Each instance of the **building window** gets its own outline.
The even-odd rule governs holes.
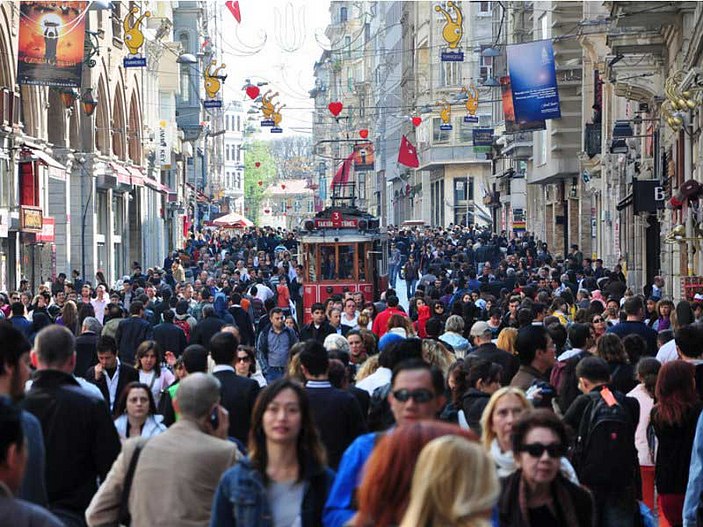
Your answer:
[[[473,178],[461,177],[454,179],[454,217],[453,222],[458,225],[468,225],[473,223]]]
[[[433,144],[438,144],[445,143],[449,142],[450,138],[451,131],[440,130],[440,126],[443,124],[441,118],[437,117],[438,118],[433,118]]]
[[[463,63],[457,62],[444,62],[440,64],[440,80],[443,86],[457,86],[462,83],[462,79],[461,74],[462,74],[461,65]]]
[[[19,163],[20,181],[20,205],[25,206],[39,206],[39,188],[37,179],[38,175],[36,169],[36,163],[29,161]]]
[[[236,118],[237,124],[236,129],[237,131],[241,131],[241,118],[238,114]]]
[[[458,142],[461,144],[467,144],[471,145],[473,141],[473,128],[479,124],[477,124],[464,122],[464,117],[462,116],[457,119],[457,126],[459,133]]]
[[[491,2],[489,1],[480,1],[478,2],[479,6],[479,15],[487,15],[491,13]]]
[[[225,148],[226,152],[226,161],[229,161],[230,159],[230,151],[231,147],[228,143]]]
[[[348,18],[348,12],[347,7],[341,7],[339,13],[339,23],[343,23],[347,22]]]
[[[351,37],[349,36],[345,36],[344,43],[344,49],[346,57],[349,58],[351,57]]]
[[[235,148],[236,148],[236,160],[237,162],[241,162],[241,148],[238,144]]]
[[[231,116],[227,115],[225,117],[225,129],[227,130],[231,130],[230,125],[230,117]]]

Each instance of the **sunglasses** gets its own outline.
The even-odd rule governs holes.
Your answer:
[[[425,389],[419,389],[412,391],[405,389],[401,389],[393,392],[393,397],[400,402],[406,402],[412,398],[416,403],[426,403],[434,399],[435,395],[432,391]]]
[[[601,318],[594,318],[593,321],[593,323],[600,323],[605,321]]]
[[[546,451],[549,457],[554,458],[560,458],[564,456],[566,452],[566,450],[563,445],[554,443],[546,445],[541,443],[534,443],[530,444],[521,445],[520,451],[525,452],[532,457],[537,458],[541,458],[545,451]]]
[[[435,309],[438,310],[444,310],[444,306],[435,306]]]
[[[250,358],[247,356],[243,356],[245,357],[237,357],[237,362],[241,363],[245,363],[250,362]]]

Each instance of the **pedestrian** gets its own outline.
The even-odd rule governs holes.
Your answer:
[[[230,414],[228,435],[236,439],[244,446],[247,441],[251,423],[250,419],[259,390],[259,383],[252,379],[240,376],[235,371],[235,364],[239,342],[236,336],[229,332],[216,333],[210,340],[209,351],[215,363],[213,374],[220,382],[221,390],[221,404]]]
[[[237,355],[234,368],[237,375],[249,378],[254,380],[258,383],[260,387],[265,387],[268,383],[257,367],[257,363],[255,355],[255,351],[253,347],[240,344],[237,349]]]
[[[501,386],[501,380],[502,368],[499,364],[490,362],[486,360],[480,359],[472,362],[466,378],[468,387],[466,391],[461,397],[460,404],[464,414],[469,429],[481,437],[482,431],[480,421],[484,410],[487,405],[490,398]]]
[[[356,527],[388,527],[399,524],[404,516],[409,502],[413,473],[418,459],[424,447],[434,439],[441,437],[457,436],[466,441],[476,441],[476,435],[447,423],[432,421],[420,421],[403,425],[379,439],[364,469],[364,474],[357,493],[359,509],[352,524]]]
[[[130,365],[135,363],[135,355],[137,347],[144,341],[153,339],[153,330],[151,325],[144,317],[145,311],[144,304],[140,301],[135,300],[130,306],[130,316],[119,323],[115,336],[115,340],[119,350],[118,355],[122,362]]]
[[[2,433],[0,437],[0,468],[0,517],[5,525],[16,527],[65,527],[64,522],[41,507],[18,497],[27,464],[29,447],[25,435],[21,410],[12,404],[8,398],[0,398],[0,429]]]
[[[614,389],[623,393],[627,393],[633,389],[636,384],[634,367],[630,362],[620,338],[612,333],[608,333],[599,340],[597,346],[597,355],[608,363],[611,375],[610,384]]]
[[[322,510],[334,477],[333,472],[325,465],[325,452],[314,426],[307,394],[299,384],[285,379],[280,379],[265,388],[257,401],[252,416],[252,427],[249,437],[249,455],[225,473],[218,487],[212,506],[212,516],[209,524],[213,527],[227,527],[253,525],[316,527],[322,524]]]
[[[120,450],[120,441],[113,424],[107,404],[102,400],[80,389],[80,385],[72,375],[75,363],[75,337],[68,329],[53,324],[38,334],[32,354],[38,368],[34,381],[23,402],[24,408],[33,414],[41,423],[46,451],[46,478],[49,509],[70,527],[84,525],[83,514],[96,491],[98,478],[103,482]]]
[[[202,317],[195,326],[190,338],[190,344],[198,344],[207,348],[209,345],[210,339],[217,333],[221,331],[222,327],[226,325],[225,321],[219,318],[213,305],[205,305],[202,310]]]
[[[635,441],[635,433],[639,415],[639,405],[636,399],[630,398],[610,387],[610,369],[606,361],[599,357],[586,357],[576,367],[576,373],[582,395],[576,398],[564,416],[564,422],[576,431],[576,441],[572,457],[579,479],[593,493],[596,506],[597,524],[606,527],[628,527],[633,525],[638,510],[636,498],[638,494],[639,466]]]
[[[86,371],[86,379],[97,386],[100,390],[111,412],[113,412],[117,401],[125,386],[130,383],[139,381],[139,373],[132,365],[122,362],[117,355],[117,346],[115,340],[109,337],[100,337],[96,345],[97,363]]]
[[[151,438],[163,432],[167,429],[162,423],[163,417],[158,415],[155,402],[148,385],[138,382],[131,382],[123,389],[115,409],[116,418],[114,422],[118,433],[123,442],[128,439],[134,437]]]
[[[175,376],[171,371],[164,363],[164,358],[162,350],[157,341],[153,340],[143,342],[137,349],[136,354],[136,362],[135,366],[139,375],[139,382],[148,386],[156,405],[158,406],[162,392],[166,390],[175,380]]]
[[[86,378],[88,369],[97,364],[97,344],[101,333],[102,327],[99,322],[95,317],[87,317],[83,322],[80,335],[76,339],[76,362],[74,370],[74,375],[81,377]]]
[[[655,468],[655,482],[658,495],[658,507],[669,525],[675,526],[683,523],[682,512],[686,488],[688,481],[691,456],[698,418],[703,407],[695,388],[694,367],[689,363],[682,361],[671,361],[662,366],[657,377],[656,388],[656,403],[651,413],[651,421],[657,440]]]
[[[336,333],[336,329],[328,322],[324,305],[321,303],[316,303],[311,306],[312,321],[302,327],[300,334],[300,340],[303,341],[312,339],[322,344],[327,336],[333,333]]]
[[[498,497],[499,487],[494,468],[487,456],[478,445],[459,436],[449,435],[432,440],[422,450],[415,466],[412,482],[410,500],[405,514],[399,527],[413,527],[421,525],[440,525],[448,527],[490,527],[489,517]]]
[[[228,425],[228,413],[219,405],[220,391],[219,381],[211,375],[196,372],[181,380],[177,402],[181,416],[178,422],[162,433],[150,439],[134,438],[124,444],[123,450],[85,512],[88,527],[118,524],[126,477],[132,464],[131,491],[127,497],[127,505],[133,525],[183,525],[186,521],[191,525],[206,525],[210,520],[213,497],[222,474],[241,458],[235,444],[226,440]]]
[[[626,315],[626,320],[608,328],[607,333],[613,333],[619,336],[621,339],[630,334],[636,334],[644,338],[647,343],[647,356],[654,356],[658,353],[656,344],[657,332],[653,329],[647,326],[643,321],[645,310],[643,300],[638,296],[633,296],[624,301],[623,308]]]
[[[488,323],[484,321],[477,321],[471,326],[470,336],[473,340],[474,348],[466,355],[465,362],[470,368],[474,360],[486,360],[497,364],[502,367],[502,372],[501,385],[508,385],[520,368],[520,361],[517,356],[513,355],[506,351],[498,348],[492,341],[492,332]]]
[[[435,419],[447,401],[444,395],[444,378],[439,370],[418,359],[399,362],[393,370],[390,393],[388,400],[396,425],[400,426],[424,419]],[[378,439],[376,432],[359,436],[347,449],[342,457],[338,471],[324,510],[323,523],[326,527],[341,527],[351,520],[355,513],[356,506],[354,497],[357,493],[363,467],[370,456]]]
[[[555,351],[556,347],[552,338],[544,327],[531,325],[519,328],[516,344],[520,366],[517,372],[510,382],[510,386],[516,387],[526,391],[535,383],[549,383],[548,373],[556,361]]]
[[[566,428],[559,418],[551,411],[543,409],[525,411],[513,425],[511,442],[517,468],[515,472],[502,480],[502,487],[498,506],[500,527],[541,527],[547,525],[560,525],[572,527],[592,527],[594,523],[594,507],[593,500],[588,490],[566,478],[560,469],[560,461],[569,449]]]
[[[654,461],[654,450],[651,445],[650,422],[651,411],[654,405],[655,389],[657,378],[661,365],[655,358],[645,357],[638,362],[636,368],[638,385],[627,393],[628,397],[634,398],[638,401],[640,409],[639,418],[635,434],[635,444],[637,449],[640,468],[640,475],[642,483],[642,500],[650,510],[654,509],[655,472]]]
[[[328,375],[329,365],[328,351],[316,341],[305,341],[299,354],[302,371],[306,379],[305,387],[310,401],[311,413],[321,440],[326,449],[329,465],[332,469],[336,469],[343,453],[352,442],[360,435],[366,432],[365,417],[357,400],[351,393],[335,388],[330,384]]]
[[[185,331],[180,327],[174,324],[175,312],[170,309],[166,309],[162,314],[163,322],[156,325],[153,329],[153,338],[159,345],[162,351],[172,353],[176,358],[180,356],[187,345],[188,341]]]

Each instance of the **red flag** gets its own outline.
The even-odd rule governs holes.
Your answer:
[[[331,185],[341,185],[346,184],[349,180],[349,176],[350,172],[353,162],[354,152],[352,152],[342,163],[336,173],[332,181]]]
[[[416,149],[412,143],[403,135],[402,137],[398,154],[398,163],[399,163],[411,168],[419,168],[419,161]]]
[[[230,11],[238,23],[241,23],[241,15],[238,1],[228,1],[224,3],[226,6]]]

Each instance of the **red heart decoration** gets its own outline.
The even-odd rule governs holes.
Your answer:
[[[417,116],[416,116],[412,118],[412,124],[416,127],[420,125],[422,121],[422,118]]]
[[[369,133],[368,129],[361,129],[359,132],[359,136],[362,138],[366,139],[368,137]]]
[[[259,87],[258,87],[254,85],[250,85],[246,87],[246,93],[252,100],[257,98],[259,95],[260,91]]]
[[[256,163],[255,161],[255,167],[258,168],[260,167],[261,163],[257,161]]]
[[[329,111],[331,112],[334,117],[338,116],[341,112],[343,108],[343,104],[341,102],[335,101],[336,102],[331,102],[328,106]]]
[[[286,187],[286,186],[285,184],[281,184],[281,187],[284,191]]]
[[[261,180],[258,181],[258,186],[261,186],[259,187],[263,186],[263,181]]]

